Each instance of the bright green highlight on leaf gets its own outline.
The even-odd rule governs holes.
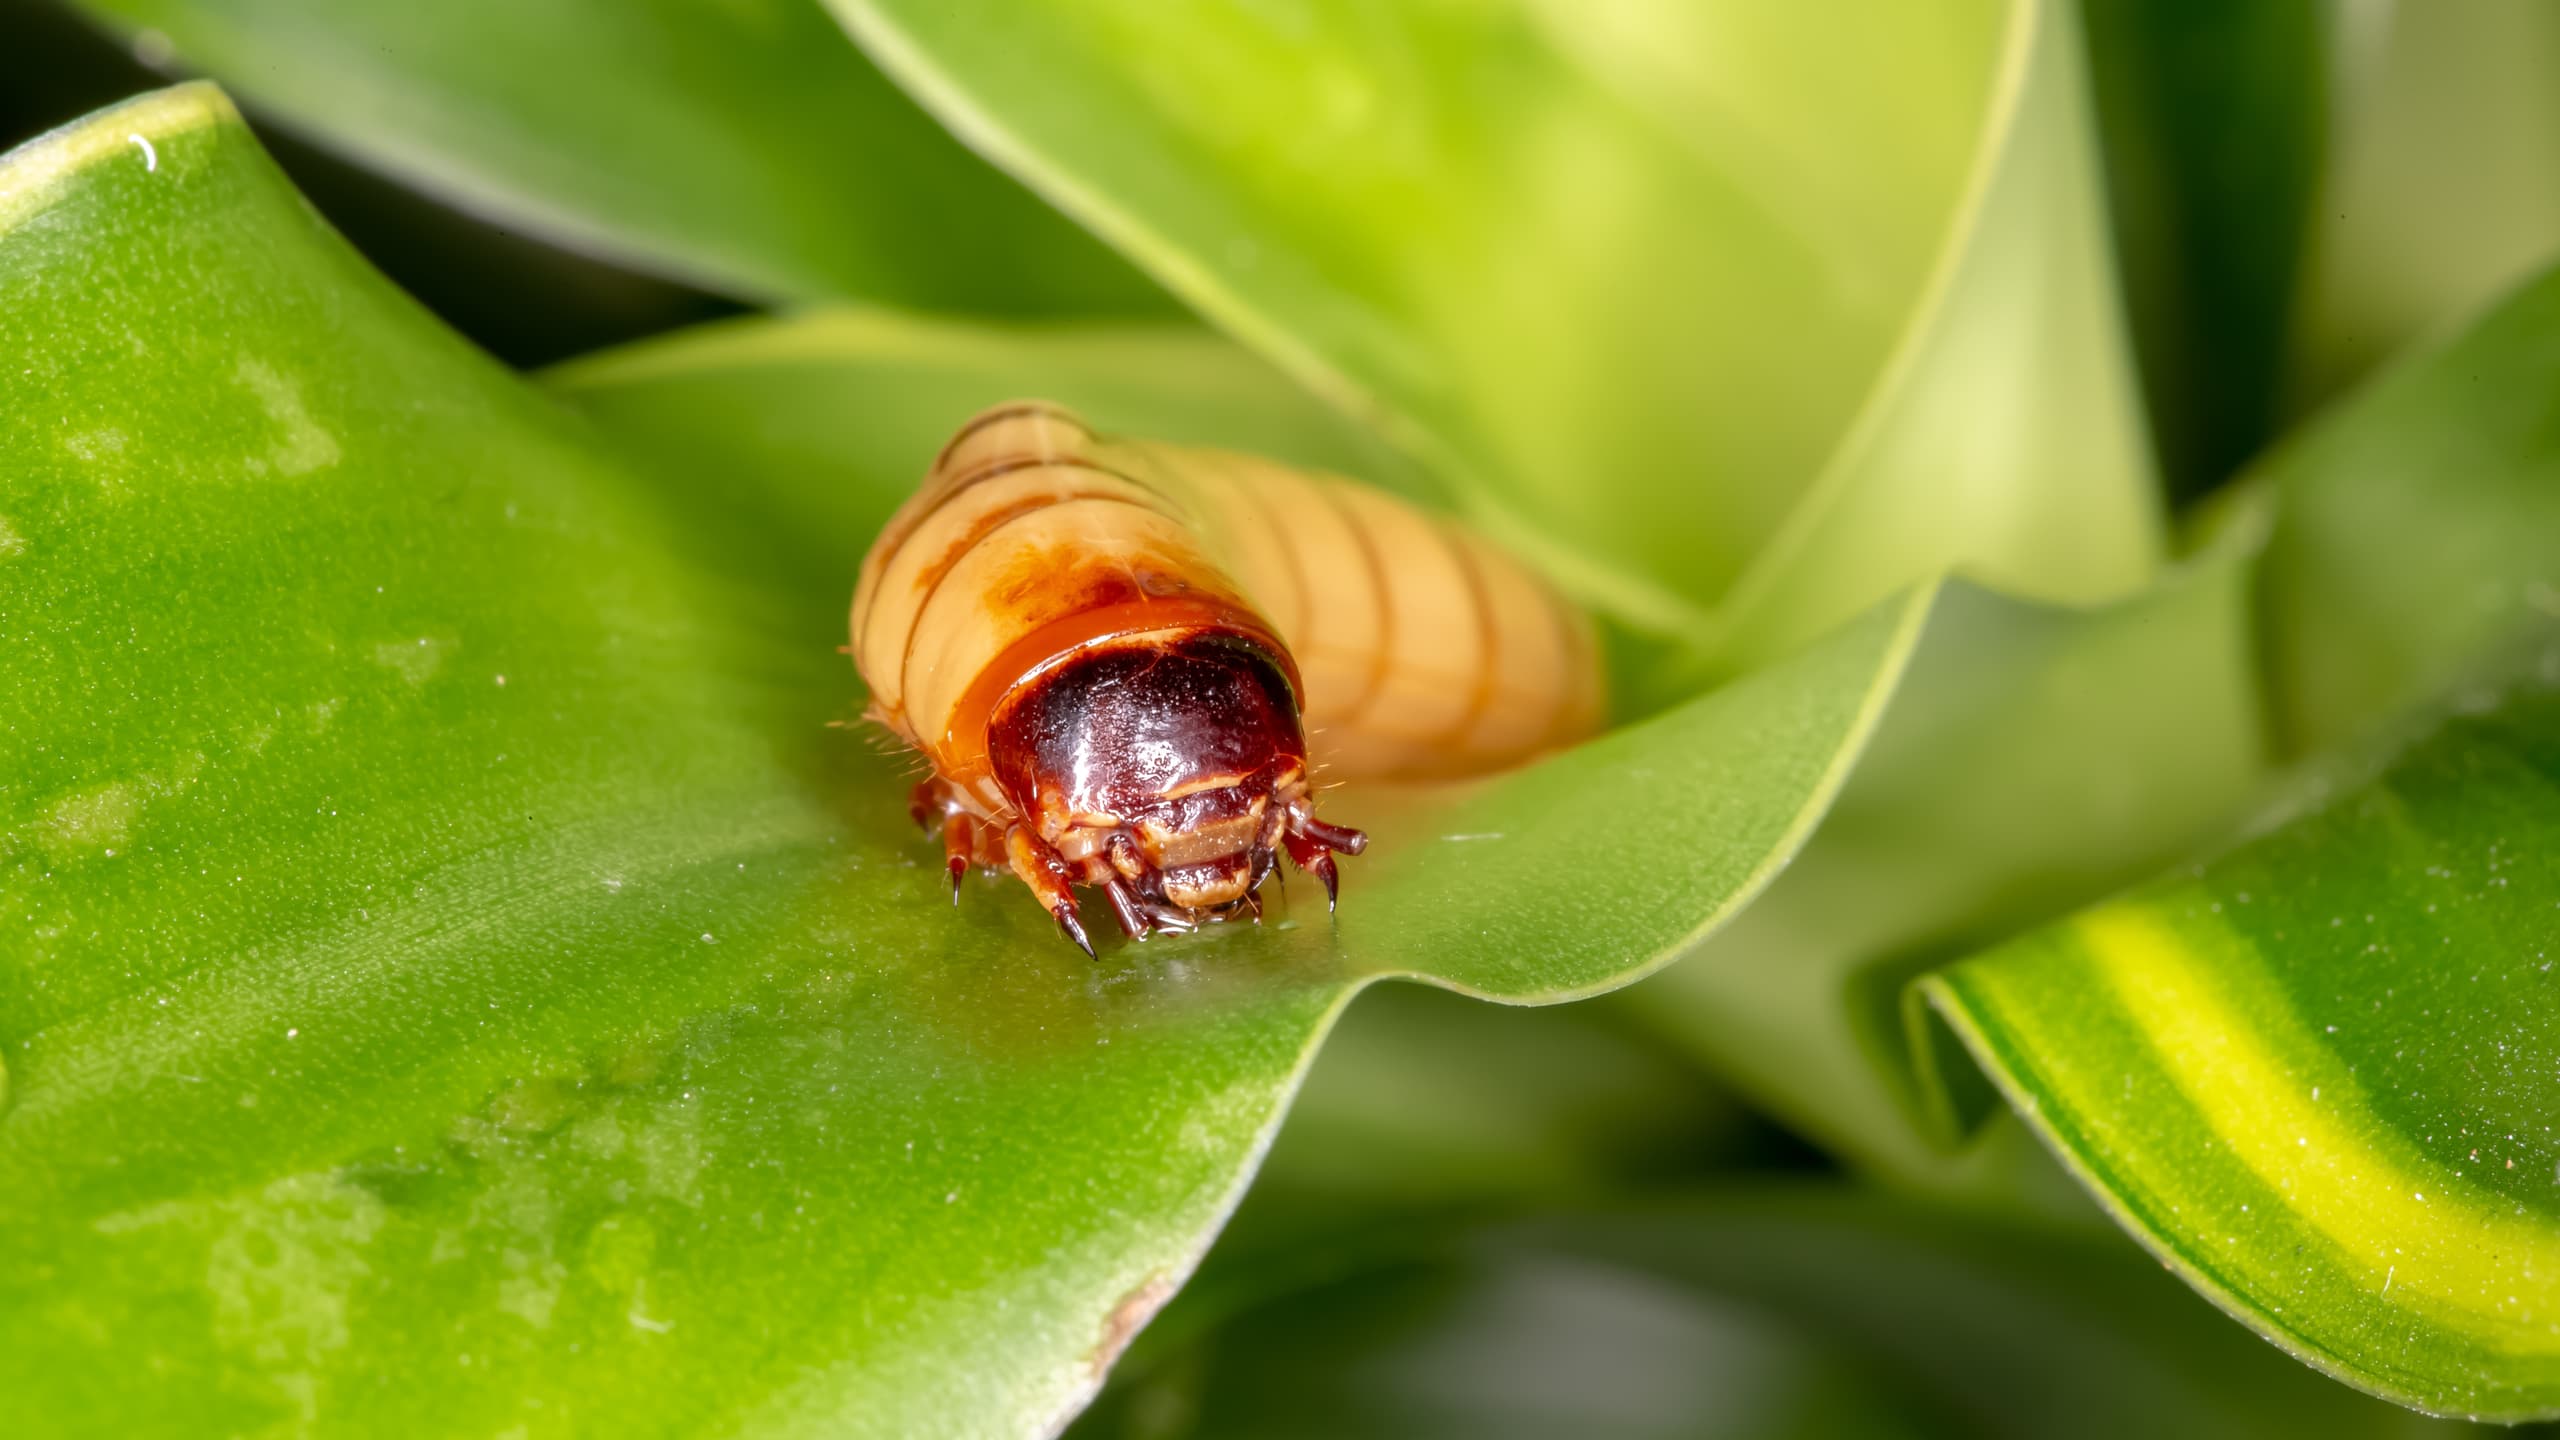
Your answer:
[[[140,1432],[355,1423],[386,1433],[883,1433],[1042,1430],[1082,1402],[1117,1346],[1187,1272],[1232,1202],[1330,1017],[1368,979],[1402,973],[1514,1000],[1590,994],[1664,962],[1764,886],[1833,796],[1909,658],[1926,599],[1883,606],[1790,661],[1537,768],[1453,794],[1342,790],[1335,803],[1378,838],[1349,876],[1338,926],[1301,886],[1264,924],[1080,957],[1008,886],[972,884],[957,914],[904,807],[907,766],[834,729],[861,701],[836,645],[858,556],[953,423],[1000,396],[1051,393],[1129,431],[1235,443],[1358,469],[1367,446],[1227,344],[1187,331],[974,328],[873,316],[748,323],[579,367],[561,381],[585,417],[486,362],[363,266],[287,187],[216,92],[188,86],[105,112],[0,162],[0,396],[0,698],[0,1044],[12,1085],[0,1123],[0,1392],[41,1428]],[[1680,863],[1624,865],[1631,831]]]
[[[425,4],[290,0],[82,0],[87,8],[127,32],[142,32],[324,143],[481,215],[614,260],[731,294],[766,300],[865,299],[979,312],[1127,313],[1167,309],[1160,294],[1073,225],[968,154],[862,59],[812,0],[438,0]]]
[[[1322,0],[1268,7],[1163,5],[1117,0],[1030,7],[965,0],[831,0],[876,59],[958,132],[1106,237],[1205,315],[1425,461],[1472,513],[1622,619],[1712,645],[1726,669],[1769,657],[1899,589],[1955,567],[2051,598],[2106,599],[2138,587],[2157,557],[2148,465],[2106,256],[2071,9],[2041,3],[1763,7],[1642,0],[1387,8]]]
[[[1928,991],[2015,1100],[2131,1227],[2222,1305],[2313,1363],[2392,1397],[2442,1412],[2512,1417],[2560,1410],[2560,1134],[2550,1120],[2560,1093],[2560,1009],[2554,1009],[2555,798],[2560,788],[2560,650],[2538,648],[2509,689],[2453,715],[2370,777],[2319,776],[2293,820],[2207,866],[1945,972]]]

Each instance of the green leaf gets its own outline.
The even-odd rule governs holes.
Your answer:
[[[742,326],[582,368],[563,384],[616,438],[485,361],[364,267],[288,188],[216,92],[187,86],[105,112],[0,161],[0,406],[0,777],[0,1057],[0,1382],[22,1434],[362,1427],[383,1433],[803,1434],[1038,1431],[1082,1403],[1118,1346],[1186,1274],[1241,1187],[1330,1016],[1368,979],[1400,973],[1519,1001],[1604,990],[1659,964],[1766,884],[1834,793],[1910,650],[1927,598],[1886,605],[1786,663],[1533,769],[1455,794],[1342,790],[1336,813],[1374,829],[1335,926],[1301,888],[1266,924],[1080,957],[1008,886],[973,886],[956,915],[902,808],[907,766],[824,727],[859,704],[835,642],[858,555],[950,424],[1001,395],[1045,391],[1129,429],[1353,460],[1361,447],[1258,365],[1196,332],[959,328],[870,316]],[[1629,833],[1681,863],[1627,866]]]
[[[2120,1219],[2216,1303],[2312,1364],[2377,1393],[2435,1412],[2508,1419],[2560,1411],[2560,1142],[2549,1122],[2560,1097],[2560,1034],[2551,1023],[2560,925],[2560,642],[2536,646],[2504,693],[2485,691],[2370,776],[2327,770],[2309,780],[2293,818],[2227,855],[1930,978],[1925,991],[2011,1098]]]
[[[1950,1156],[1956,1116],[1941,1113],[1905,1042],[1900,991],[1916,972],[2094,898],[2183,854],[2216,833],[2262,773],[2263,725],[2254,669],[2251,586],[2262,523],[2248,516],[2140,597],[2090,611],[2030,605],[1957,583],[1939,601],[1866,755],[1802,855],[1755,905],[1661,976],[1615,999],[1806,1134],[1861,1165],[1906,1183],[1971,1188],[2017,1182],[2018,1147],[2001,1135]]]
[[[952,141],[850,47],[813,0],[437,0],[430,4],[345,4],[322,0],[80,0],[91,13],[144,37],[137,48],[206,69],[307,134],[464,208],[619,262],[754,300],[861,298],[983,312],[1129,313],[1164,309],[1163,296],[1087,236]]]
[[[1024,8],[991,0],[829,0],[877,60],[957,132],[1106,237],[1198,310],[1418,456],[1488,525],[1622,618],[1666,634],[1711,629],[1727,673],[1779,654],[1896,590],[1954,567],[2036,594],[2088,600],[2135,589],[2157,558],[2155,498],[2111,285],[2071,8],[2027,1],[1816,10],[1624,0],[1381,8],[1332,0],[1275,8],[1092,0]]]
[[[2560,343],[2560,272],[2546,272],[2450,341],[2405,361],[2270,459],[2260,479],[2278,498],[2278,522],[2267,559],[2264,604],[2268,657],[2284,732],[2298,749],[2324,747],[2440,690],[2525,617],[2560,612]]]
[[[2455,4],[2412,3],[2339,7],[2334,34],[2332,117],[2327,169],[2317,202],[2294,349],[2296,403],[2313,403],[2339,390],[2404,347],[2454,323],[2554,257],[2560,241],[2560,13],[2534,0],[2466,0]]]
[[[2452,1431],[2326,1383],[2226,1325],[2120,1240],[1991,1223],[1826,1186],[1696,1194],[1566,1214],[1534,1223],[1372,1237],[1364,1249],[1296,1254],[1291,1271],[1241,1277],[1212,1266],[1147,1344],[1073,1437],[1293,1436],[1896,1437],[2418,1436]],[[1245,1302],[1222,1322],[1174,1331],[1223,1282]]]

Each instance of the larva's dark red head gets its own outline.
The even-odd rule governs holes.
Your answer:
[[[992,718],[988,750],[995,778],[1022,819],[1072,880],[1104,889],[1124,930],[1141,939],[1152,928],[1188,929],[1207,921],[1260,913],[1259,887],[1282,851],[1324,880],[1330,898],[1337,883],[1330,849],[1358,853],[1366,837],[1313,818],[1303,729],[1289,679],[1264,647],[1240,635],[1204,631],[1132,638],[1083,652],[1022,686]],[[1071,904],[1060,920],[1077,934]]]

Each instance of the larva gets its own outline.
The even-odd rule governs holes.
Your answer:
[[[969,865],[1007,865],[1089,954],[1072,887],[1100,887],[1130,937],[1260,912],[1258,889],[1282,851],[1337,895],[1334,852],[1360,853],[1365,836],[1315,818],[1312,776],[1454,777],[1500,769],[1589,734],[1602,714],[1601,675],[1588,622],[1531,572],[1475,535],[1375,490],[1245,455],[1105,438],[1056,405],[1020,401],[982,412],[959,431],[868,551],[851,607],[851,654],[871,696],[871,715],[932,763],[911,804],[919,824],[939,824],[955,894]]]

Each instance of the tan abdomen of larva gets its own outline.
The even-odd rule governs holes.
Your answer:
[[[930,757],[939,776],[964,789],[985,788],[987,719],[1008,692],[1057,657],[1106,638],[1208,628],[1268,637],[1295,668],[1309,743],[1329,777],[1452,777],[1498,770],[1587,736],[1602,718],[1602,682],[1588,622],[1529,570],[1472,533],[1371,488],[1244,455],[1099,437],[1058,407],[1023,402],[989,410],[964,428],[876,541],[863,566],[851,616],[853,654],[879,717]]]

